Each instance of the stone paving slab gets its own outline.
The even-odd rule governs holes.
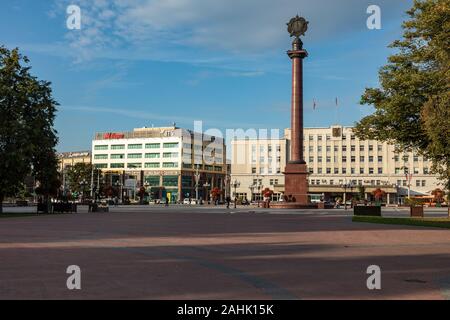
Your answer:
[[[443,229],[353,223],[347,214],[337,214],[333,210],[321,212],[316,211],[299,214],[267,214],[262,211],[216,209],[212,210],[182,207],[125,209],[118,207],[107,213],[88,213],[0,219],[0,299],[229,299],[449,299],[450,285],[450,231]],[[366,268],[371,264],[380,265],[382,272],[382,289],[369,291],[366,286]],[[82,274],[82,290],[71,290],[66,289],[66,267],[74,264],[80,266]]]

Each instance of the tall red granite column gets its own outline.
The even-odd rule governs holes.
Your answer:
[[[292,61],[292,87],[291,110],[291,147],[290,159],[287,164],[284,172],[285,178],[285,194],[293,202],[300,204],[308,204],[308,192],[307,167],[303,157],[303,59],[308,55],[306,50],[302,49],[302,42],[297,36],[292,44],[292,49],[287,52]]]

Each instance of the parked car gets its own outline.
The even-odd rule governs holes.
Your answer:
[[[192,203],[192,200],[188,198],[186,198],[183,200],[183,204],[188,204],[188,205]]]

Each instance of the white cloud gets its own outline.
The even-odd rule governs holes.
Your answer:
[[[67,39],[80,60],[109,55],[113,51],[122,58],[133,59],[137,56],[142,58],[175,60],[179,59],[194,60],[216,57],[220,60],[238,56],[248,60],[261,58],[288,47],[290,42],[286,29],[286,23],[290,17],[298,13],[305,16],[310,22],[310,27],[305,38],[305,44],[339,37],[346,38],[349,33],[356,31],[370,32],[366,27],[366,7],[374,1],[364,0],[318,0],[314,1],[304,0],[117,0],[56,0],[57,5],[62,7],[70,3],[78,4],[82,10],[82,31],[67,31]],[[378,0],[377,4],[382,8],[383,19],[388,19],[393,11],[404,10],[405,1]]]

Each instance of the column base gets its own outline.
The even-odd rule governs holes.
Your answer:
[[[309,203],[308,198],[308,182],[307,175],[308,177],[307,164],[299,162],[290,162],[286,165],[284,174],[285,176],[285,196],[292,199],[292,202],[303,205],[307,205]]]

